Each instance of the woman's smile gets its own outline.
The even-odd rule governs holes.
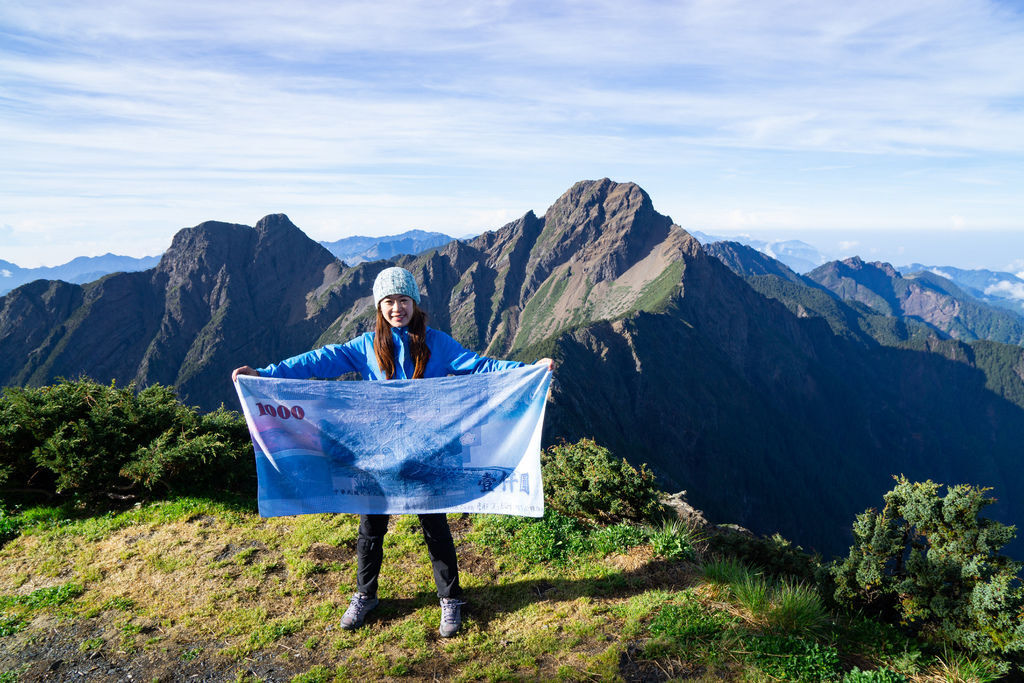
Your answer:
[[[391,295],[383,298],[380,302],[380,309],[386,320],[394,327],[403,327],[410,322],[413,311],[414,303],[412,298],[404,295]]]

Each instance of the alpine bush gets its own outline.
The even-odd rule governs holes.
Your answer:
[[[638,470],[623,459],[615,459],[609,450],[587,438],[574,443],[563,443],[549,447],[542,454],[542,475],[545,482],[545,503],[561,513],[592,526],[605,526],[627,521],[642,523],[660,522],[666,513],[660,499],[662,492],[656,487],[654,474],[643,464]]]
[[[885,508],[880,512],[872,508],[857,516],[853,529],[855,540],[848,557],[831,568],[836,584],[835,598],[844,604],[881,613],[890,612],[921,635],[939,643],[952,643],[974,653],[1021,653],[1024,648],[1024,597],[1019,574],[1022,565],[998,553],[1015,535],[1015,528],[980,516],[981,511],[995,500],[986,495],[989,489],[965,485],[947,487],[945,495],[938,494],[942,485],[930,481],[912,482],[897,476],[897,486],[884,496]]]
[[[206,492],[226,491],[248,494],[254,491],[251,445],[243,418],[223,409],[203,415],[179,402],[171,388],[155,384],[136,393],[135,386],[102,385],[85,378],[37,388],[6,388],[0,400],[0,484],[7,493],[35,493],[52,497],[58,494],[74,494],[85,499],[97,499],[108,494]]]

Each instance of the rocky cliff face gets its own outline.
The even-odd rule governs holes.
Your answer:
[[[371,283],[379,270],[396,262],[416,274],[432,323],[478,351],[528,360],[553,354],[558,361],[546,439],[592,437],[634,462],[649,462],[670,490],[687,489],[690,500],[714,521],[738,523],[761,533],[779,530],[797,542],[828,552],[843,551],[854,514],[878,502],[894,475],[994,485],[998,496],[1024,487],[1024,473],[1017,463],[1024,432],[1024,381],[998,367],[1024,367],[1020,347],[968,345],[855,305],[845,303],[818,286],[768,270],[745,280],[703,250],[688,233],[654,210],[651,200],[638,186],[605,180],[576,183],[540,217],[532,213],[467,243],[453,242],[424,254],[345,267],[282,216],[268,216],[253,228],[211,222],[180,232],[156,270],[115,276],[84,286],[36,282],[0,299],[0,378],[5,384],[40,383],[85,372],[101,381],[161,382],[177,387],[184,400],[209,408],[234,401],[228,372],[239,364],[263,365],[329,342],[344,341],[372,325]],[[875,280],[857,279],[855,292],[893,282],[893,275],[876,268]],[[999,511],[1007,521],[1024,521],[1023,505],[1007,500]],[[882,288],[881,301],[895,307],[902,299]]]

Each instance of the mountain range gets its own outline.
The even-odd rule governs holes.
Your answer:
[[[800,240],[764,240],[746,236],[739,236],[728,239],[698,231],[690,233],[704,245],[716,242],[729,241],[736,242],[755,249],[772,258],[781,262],[791,269],[799,273],[804,273],[813,269],[829,260],[815,247]]]
[[[381,268],[399,264],[415,273],[432,326],[449,331],[466,346],[490,355],[528,360],[550,355],[558,361],[544,438],[549,442],[591,437],[632,462],[649,464],[669,490],[687,489],[689,501],[715,521],[738,523],[760,533],[774,532],[827,554],[845,551],[854,514],[879,503],[895,476],[993,486],[1001,501],[991,509],[1003,521],[1024,521],[1024,504],[1008,497],[1024,485],[1019,446],[1024,435],[1024,348],[985,339],[979,326],[971,334],[910,314],[910,284],[939,299],[933,284],[871,263],[826,264],[818,279],[803,276],[752,248],[726,243],[703,245],[656,209],[639,186],[605,180],[577,182],[539,217],[531,211],[501,228],[412,255],[350,265],[339,260],[280,214],[265,217],[253,227],[211,221],[179,232],[155,269],[107,276],[93,283],[32,282],[0,298],[0,383],[39,385],[84,373],[100,381],[171,384],[183,399],[207,409],[235,401],[228,373],[239,364],[260,366],[326,343],[344,341],[372,325],[371,284]],[[975,320],[953,317],[966,329]]]
[[[0,296],[21,285],[36,280],[61,280],[72,283],[87,283],[114,272],[131,272],[145,270],[155,267],[159,262],[159,256],[137,258],[109,253],[98,257],[78,257],[63,265],[52,267],[24,268],[8,261],[0,260]]]
[[[52,267],[23,268],[11,262],[0,260],[0,296],[17,287],[36,280],[60,280],[71,283],[84,284],[113,273],[145,271],[159,265],[161,256],[154,256],[138,258],[109,253],[98,257],[78,257],[67,263]],[[392,258],[401,254],[416,254],[445,244],[456,238],[441,233],[418,230],[411,230],[397,235],[381,237],[355,236],[333,241],[320,241],[322,245],[336,257],[349,265],[386,258]]]
[[[950,266],[928,266],[917,263],[899,267],[901,273],[918,273],[929,272],[953,282],[968,295],[979,301],[1009,310],[1019,315],[1024,315],[1024,279],[1013,273],[980,269],[962,269]]]
[[[351,266],[364,262],[396,257],[403,254],[416,254],[451,242],[454,238],[445,234],[420,230],[410,230],[397,235],[382,237],[354,236],[332,241],[320,241],[321,245],[328,249],[335,257]]]

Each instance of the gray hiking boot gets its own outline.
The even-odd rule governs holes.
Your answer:
[[[457,633],[462,623],[461,612],[461,607],[465,602],[456,598],[441,598],[440,602],[441,608],[441,619],[439,632],[442,637],[452,637]]]
[[[350,600],[350,604],[341,619],[340,624],[343,629],[350,630],[356,629],[363,625],[366,615],[378,605],[379,600],[357,591]]]

